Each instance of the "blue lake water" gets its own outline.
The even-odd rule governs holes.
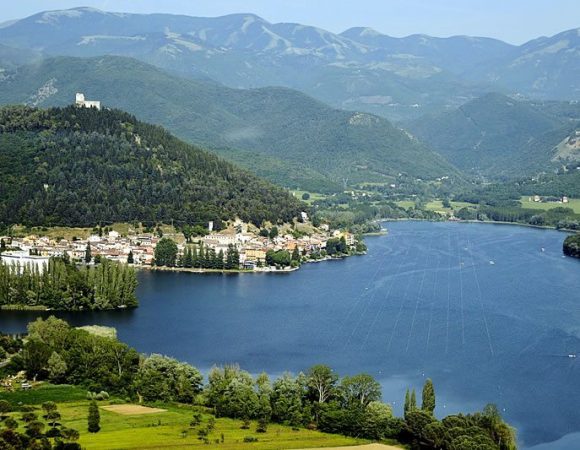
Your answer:
[[[288,371],[296,373],[318,362],[330,365],[341,374],[368,372],[383,384],[383,398],[400,412],[405,389],[414,386],[419,392],[426,377],[433,378],[437,393],[437,415],[480,409],[488,402],[496,403],[509,422],[517,427],[522,448],[580,449],[580,261],[562,257],[563,232],[502,225],[411,222],[386,223],[390,235],[367,238],[369,255],[303,266],[300,271],[290,274],[196,275],[192,274],[141,272],[138,293],[140,307],[134,311],[70,314],[60,314],[76,325],[97,323],[117,327],[119,338],[141,351],[163,353],[190,362],[206,372],[213,364],[237,363],[254,374],[263,370],[273,375]],[[20,332],[35,313],[1,312],[0,330]],[[578,359],[567,356],[578,352]]]

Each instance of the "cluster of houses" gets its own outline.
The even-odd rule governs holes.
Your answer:
[[[20,238],[1,237],[7,250],[0,254],[1,261],[6,264],[32,264],[41,268],[52,257],[62,257],[66,255],[73,260],[84,261],[89,247],[92,258],[97,257],[120,262],[128,262],[130,254],[134,265],[151,266],[154,262],[155,247],[161,238],[153,233],[130,233],[123,235],[116,231],[110,231],[104,235],[93,234],[87,238],[57,239],[32,235]],[[233,227],[223,232],[212,232],[205,236],[191,239],[194,244],[226,253],[233,246],[238,250],[240,257],[240,267],[246,269],[254,269],[265,265],[267,251],[285,250],[292,252],[297,248],[301,255],[308,257],[313,254],[319,254],[325,249],[328,239],[332,237],[344,237],[348,246],[356,246],[355,236],[350,233],[338,231],[330,232],[327,226],[322,226],[316,233],[299,237],[289,234],[281,234],[271,238],[248,231],[247,225],[239,222]],[[164,235],[177,243],[179,253],[183,253],[187,244],[182,233]]]

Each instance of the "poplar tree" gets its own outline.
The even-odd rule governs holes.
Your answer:
[[[422,410],[431,414],[433,414],[436,405],[435,392],[433,384],[431,379],[427,379],[424,385],[422,393]]]
[[[84,261],[88,264],[92,260],[92,256],[90,244],[89,242],[86,247]]]

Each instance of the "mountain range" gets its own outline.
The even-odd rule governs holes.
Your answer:
[[[101,100],[106,107],[122,109],[136,115],[139,119],[162,125],[182,139],[208,147],[259,175],[288,187],[316,191],[343,190],[344,185],[364,181],[388,182],[403,172],[413,177],[429,179],[445,176],[460,177],[458,171],[440,156],[385,119],[371,114],[337,110],[299,92],[285,88],[233,89],[213,82],[182,78],[131,58],[112,56],[90,58],[56,57],[6,72],[0,82],[0,104],[27,104],[31,106],[64,106],[73,103],[76,92],[83,92],[90,98]]]
[[[105,12],[89,8],[76,8],[68,10],[44,12],[0,27],[0,42],[6,46],[31,50],[48,55],[90,56],[109,55],[129,56],[190,77],[209,78],[232,87],[248,88],[270,86],[282,86],[300,90],[335,107],[374,113],[396,120],[409,119],[459,106],[469,100],[491,91],[548,99],[579,100],[580,94],[580,29],[570,30],[551,37],[538,38],[518,47],[495,39],[465,36],[438,38],[422,35],[394,38],[368,28],[353,28],[337,34],[311,26],[288,23],[273,24],[253,14],[237,14],[214,18],[204,18],[163,14],[130,14]]]

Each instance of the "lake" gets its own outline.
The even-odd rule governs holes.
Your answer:
[[[139,275],[139,308],[135,311],[59,314],[76,325],[97,323],[117,327],[120,339],[143,351],[167,354],[189,362],[206,372],[213,364],[237,363],[254,374],[264,370],[274,376],[285,371],[297,372],[317,363],[330,364],[340,375],[367,372],[382,381],[384,401],[391,402],[400,414],[406,387],[415,387],[419,392],[426,377],[433,378],[437,394],[437,415],[480,409],[488,402],[496,403],[506,419],[517,428],[522,447],[535,450],[580,448],[580,269],[580,261],[562,257],[563,232],[504,225],[412,222],[387,223],[388,236],[368,237],[369,255],[303,266],[302,270],[289,274],[204,275],[142,271]],[[0,330],[18,332],[38,313],[3,311],[0,318]],[[578,352],[579,358],[568,357]]]

